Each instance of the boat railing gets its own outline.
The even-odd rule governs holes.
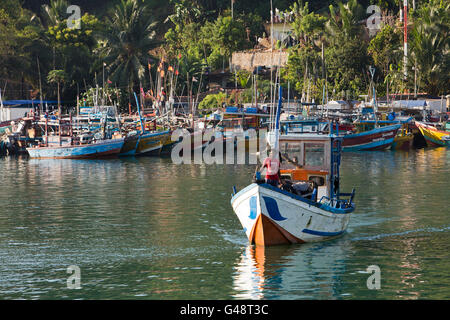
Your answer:
[[[334,208],[343,209],[351,207],[353,203],[353,201],[355,194],[355,188],[354,190],[353,188],[351,193],[339,193],[338,195],[338,199],[331,200],[330,197],[326,196],[322,196],[320,200],[317,202],[321,203],[325,203],[330,206]],[[341,197],[350,197],[347,199],[341,199]]]

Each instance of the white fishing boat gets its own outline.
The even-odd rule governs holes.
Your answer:
[[[349,193],[341,193],[339,185],[339,169],[342,145],[342,138],[334,134],[316,134],[318,133],[279,136],[279,123],[275,129],[271,145],[273,149],[279,151],[283,159],[280,168],[280,183],[278,187],[269,184],[262,180],[256,175],[255,182],[233,195],[231,202],[234,211],[238,217],[250,242],[259,245],[268,245],[300,243],[326,240],[341,235],[346,231],[351,214],[354,210],[353,200],[355,192]],[[279,121],[279,112],[275,121]],[[280,101],[278,109],[282,108]]]

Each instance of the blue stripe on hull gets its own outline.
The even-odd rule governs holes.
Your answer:
[[[123,144],[123,140],[121,141],[109,143],[86,145],[87,146],[61,147],[47,147],[37,148],[28,148],[27,150],[31,158],[85,158],[114,154],[118,154]]]
[[[127,152],[123,153],[121,153],[118,155],[122,157],[123,155],[124,157],[127,156],[134,156],[136,153],[136,149],[132,149],[134,150],[131,150]]]
[[[377,141],[366,144],[359,145],[355,146],[345,146],[343,147],[343,151],[366,151],[374,149],[383,149],[388,147],[393,143],[394,139],[395,138],[391,138],[385,140]]]
[[[354,211],[354,206],[346,208],[334,208],[322,203],[315,202],[297,195],[291,193],[273,186],[265,183],[258,185],[253,183],[240,191],[233,196],[231,200],[231,205],[234,200],[244,193],[257,186],[265,188],[282,194],[290,197],[296,200],[298,200],[326,211],[338,214],[348,214]]]
[[[446,146],[446,142],[438,140],[435,139],[428,136],[423,135],[425,136],[424,137],[427,142],[431,142],[433,144],[437,146]],[[431,146],[433,146],[432,144]]]
[[[313,235],[328,237],[331,237],[340,235],[344,233],[345,231],[345,230],[337,232],[326,232],[313,230],[307,229],[303,229],[302,232],[305,233]]]

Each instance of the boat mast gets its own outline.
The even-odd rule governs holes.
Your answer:
[[[139,102],[137,96],[135,92],[133,92],[137,105],[137,108],[140,120],[141,126],[141,130],[143,134],[145,132],[145,128],[143,122],[141,113],[140,108]]]
[[[7,120],[5,119],[4,118],[4,109],[2,97],[2,91],[0,87],[0,122],[5,121]]]
[[[403,18],[404,26],[404,53],[403,62],[404,80],[408,79],[407,78],[407,60],[408,56],[407,47],[407,17],[408,1],[406,0],[404,0],[404,7],[403,11],[404,19]]]
[[[279,98],[276,113],[274,125],[273,128],[271,125],[271,130],[268,135],[267,138],[272,151],[274,151],[276,157],[278,157],[279,145],[279,138],[280,122],[280,118],[282,103],[282,88],[280,83],[279,90]]]
[[[272,88],[273,82],[273,5],[272,0],[270,0],[270,4],[271,10],[270,12],[271,16],[271,32],[270,36],[271,48],[271,64],[270,69],[271,79],[270,84],[271,82],[270,93],[270,103],[271,109],[270,107],[271,113],[272,116],[273,102],[274,101]]]
[[[370,65],[369,69],[371,76],[371,81],[373,92],[373,109],[375,121],[375,127],[378,127],[377,116],[377,111],[376,94],[374,79],[375,68],[371,66]]]
[[[39,78],[40,96],[40,107],[39,111],[40,113],[43,112],[43,103],[42,88],[41,77],[40,68],[39,59],[37,56],[37,62]]]

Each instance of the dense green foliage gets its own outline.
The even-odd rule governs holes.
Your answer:
[[[29,0],[1,0],[0,5],[0,86],[6,98],[37,98],[42,93],[43,98],[54,99],[60,94],[62,100],[75,102],[77,96],[102,86],[109,87],[120,100],[133,102],[132,91],[138,92],[141,87],[154,90],[157,76],[164,76],[163,83],[174,82],[178,96],[207,89],[210,75],[227,69],[233,52],[253,48],[265,32],[264,23],[270,22],[270,1],[240,0],[235,2],[231,11],[231,0],[119,0],[107,1],[85,0],[72,1],[62,0],[33,1]],[[354,99],[369,92],[368,66],[376,66],[375,80],[379,94],[384,94],[387,87],[391,92],[418,91],[437,95],[448,94],[450,89],[449,20],[450,5],[448,0],[416,1],[416,9],[409,8],[409,42],[408,79],[403,79],[403,33],[401,21],[395,19],[383,25],[376,35],[369,36],[365,27],[366,20],[370,15],[366,9],[371,4],[377,4],[383,11],[383,15],[398,15],[400,2],[392,0],[365,1],[361,0],[337,1],[332,0],[306,1],[272,0],[273,6],[281,13],[291,13],[292,43],[288,46],[289,56],[288,64],[281,72],[283,85],[289,84],[296,96],[320,102],[325,92],[332,98]],[[252,76],[241,72],[228,80],[244,90],[238,98],[243,102],[252,101]],[[82,8],[80,28],[67,28],[67,20],[70,15],[66,10],[71,3]],[[259,99],[266,100],[270,95],[270,84],[266,76],[257,76]],[[215,104],[222,104],[223,97],[215,96],[208,99]],[[159,66],[167,71],[165,75],[160,74]],[[64,69],[64,77],[57,72]]]

